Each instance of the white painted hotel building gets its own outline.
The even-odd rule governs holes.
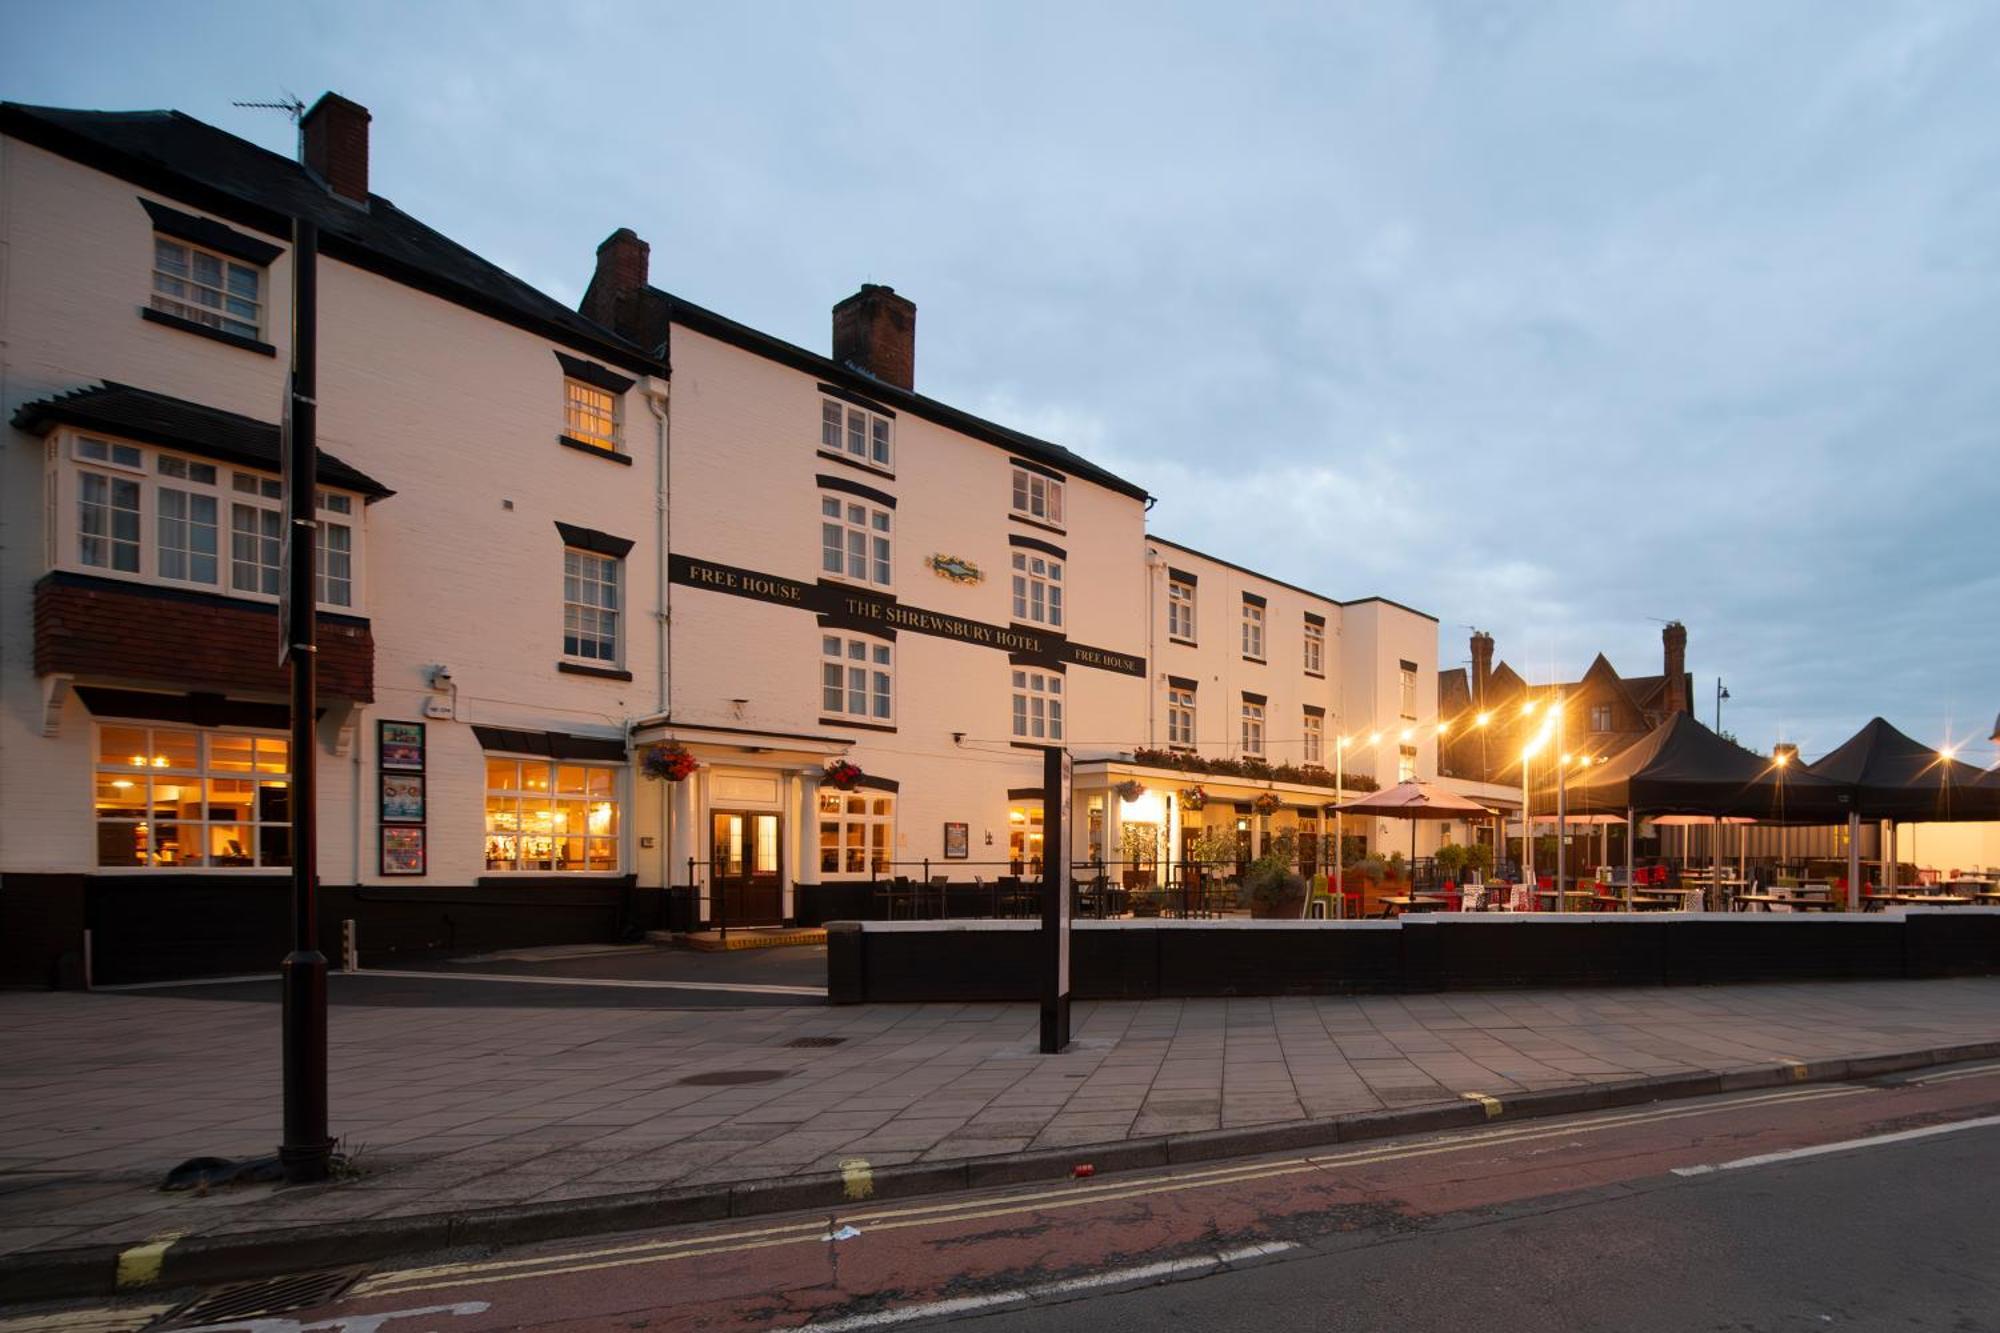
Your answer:
[[[622,230],[605,242],[581,315],[544,296],[369,192],[367,111],[331,94],[306,114],[298,163],[177,114],[0,108],[0,415],[8,424],[0,514],[0,983],[39,984],[78,976],[88,931],[100,979],[259,964],[284,941],[290,824],[275,602],[278,427],[289,350],[290,216],[320,225],[321,669],[319,862],[324,920],[356,919],[375,954],[596,938],[667,920],[808,921],[870,910],[868,885],[883,875],[927,873],[965,882],[1033,871],[1041,835],[1040,746],[1067,745],[1078,763],[1076,847],[1117,855],[1119,825],[1152,814],[1163,839],[1180,836],[1187,773],[1147,761],[1169,745],[1231,760],[1260,743],[1273,764],[1308,762],[1316,707],[1323,764],[1340,729],[1390,733],[1416,718],[1404,677],[1435,678],[1435,622],[1386,601],[1333,602],[1146,535],[1146,491],[1070,452],[915,393],[915,307],[870,285],[834,309],[832,357],[781,342],[649,286],[644,242]],[[1248,775],[1206,782],[1224,798],[1275,792],[1293,823],[1333,797],[1324,785]],[[1346,770],[1393,781],[1399,750],[1381,744],[1344,751]],[[1195,635],[1175,633],[1174,571],[1195,581]],[[646,778],[643,761],[672,753],[697,765],[683,781]],[[1176,680],[1197,682],[1193,731],[1176,732]],[[1262,655],[1247,651],[1250,598],[1264,601]],[[851,791],[822,781],[837,761],[861,771]],[[1246,732],[1250,696],[1265,699],[1262,737]],[[1434,771],[1433,748],[1417,743],[1415,772]]]

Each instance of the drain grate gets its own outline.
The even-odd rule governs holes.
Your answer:
[[[839,1036],[806,1036],[793,1039],[783,1044],[789,1048],[824,1048],[837,1046],[844,1043],[847,1039]]]
[[[734,1071],[716,1071],[693,1074],[677,1080],[678,1084],[700,1086],[731,1086],[764,1083],[779,1080],[785,1076],[786,1070],[738,1070]]]
[[[204,1294],[174,1310],[151,1329],[191,1328],[215,1323],[272,1316],[322,1305],[338,1297],[358,1277],[358,1270],[343,1270],[286,1276],[234,1284]]]

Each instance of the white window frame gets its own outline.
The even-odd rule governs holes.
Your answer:
[[[191,242],[155,232],[148,305],[155,311],[236,337],[264,341],[265,292],[268,279],[268,269]],[[219,264],[220,286],[195,279],[196,255]],[[171,273],[161,265],[161,247],[171,247],[184,253],[186,272],[179,274]],[[256,295],[247,299],[239,292],[231,289],[230,280],[234,273],[245,273],[255,279]],[[179,296],[161,290],[163,283],[180,283],[187,290]],[[213,305],[192,299],[201,292],[214,293],[218,303]],[[247,319],[241,307],[249,306]]]
[[[886,474],[892,474],[894,466],[894,422],[890,417],[838,399],[822,396],[819,451]]]
[[[1303,670],[1314,675],[1324,675],[1325,625],[1308,620],[1303,623]]]
[[[293,849],[289,832],[295,824],[290,803],[289,739],[282,733],[246,728],[212,728],[134,720],[108,719],[93,725],[91,813],[94,873],[265,873],[290,866]],[[203,849],[196,860],[181,856],[169,864],[155,861],[162,851],[154,839],[156,806],[151,792],[146,796],[145,814],[131,820],[99,817],[95,784],[101,781],[116,785],[142,782],[179,787],[198,785],[201,789],[195,819],[174,818],[177,848],[185,849],[191,841],[184,829],[197,829],[193,842]],[[103,865],[101,830],[131,824],[135,840],[143,837],[149,843],[144,864]],[[210,828],[248,828],[247,864],[215,865],[208,847]],[[211,819],[214,782],[246,783],[251,789],[245,818]],[[253,746],[249,769],[216,768],[215,741],[224,738],[251,742]],[[107,731],[142,731],[141,753],[128,757],[136,762],[117,763],[105,754]],[[194,737],[196,749],[193,765],[172,764],[157,739],[163,733]],[[261,819],[257,788],[267,785],[286,789],[286,820]],[[265,860],[262,831],[281,828],[288,830],[284,859]],[[282,767],[265,767],[265,755],[283,749]]]
[[[230,598],[276,604],[279,598],[274,579],[266,592],[262,561],[238,559],[235,520],[239,507],[257,511],[259,525],[275,525],[275,537],[259,531],[259,558],[264,540],[282,541],[284,517],[278,477],[184,452],[137,443],[98,432],[64,428],[53,435],[45,459],[50,472],[47,494],[50,523],[49,561],[51,568],[134,583],[199,591]],[[80,504],[87,488],[86,476],[137,487],[138,557],[134,570],[89,563],[83,559]],[[162,493],[168,490],[216,501],[216,579],[212,582],[166,575],[161,557]],[[334,613],[363,614],[365,579],[364,499],[354,493],[321,486],[316,493],[320,526],[347,528],[348,601],[328,600],[322,553],[315,551],[317,608]],[[251,588],[237,587],[238,578],[245,569],[257,571]]]
[[[1015,465],[1012,469],[1011,512],[1032,521],[1057,528],[1064,527],[1064,481]]]
[[[564,376],[564,434],[577,441],[612,452],[623,452],[622,419],[623,395],[572,376]]]
[[[1169,637],[1192,643],[1196,640],[1196,584],[1170,578],[1168,600],[1168,629]]]
[[[821,878],[835,880],[871,878],[889,871],[895,846],[896,794],[863,787],[847,793],[823,786],[818,798],[813,854],[819,861]],[[831,847],[826,843],[827,834],[834,835]]]
[[[1417,776],[1418,749],[1415,745],[1401,744],[1398,753],[1398,782],[1414,780]]]
[[[1057,629],[1063,625],[1063,560],[1040,552],[1017,548],[1012,552],[1012,614],[1015,621],[1047,625]]]
[[[1324,714],[1306,712],[1302,716],[1302,763],[1317,765],[1323,763],[1324,743]]]
[[[1168,690],[1167,713],[1167,742],[1170,747],[1195,748],[1197,744],[1196,720],[1197,714],[1196,690],[1171,685]]]
[[[1399,669],[1400,716],[1406,720],[1414,720],[1416,716],[1416,671]]]
[[[1242,656],[1261,663],[1267,660],[1265,652],[1266,607],[1246,600],[1242,604],[1241,645]]]
[[[1010,731],[1014,739],[1037,743],[1057,743],[1065,739],[1065,687],[1063,673],[1032,666],[1013,666],[1010,677]]]
[[[894,518],[892,509],[835,491],[820,491],[820,573],[826,577],[851,583],[888,588],[894,587]]]
[[[892,641],[871,636],[822,630],[820,638],[819,681],[821,716],[831,720],[844,720],[883,726],[895,725],[895,647]]]
[[[482,782],[483,873],[505,875],[613,876],[621,873],[625,860],[624,765],[489,752],[483,755]],[[580,865],[556,865],[556,842],[573,837],[584,841],[584,859]],[[514,828],[495,827],[495,800],[514,802]],[[517,781],[512,785],[494,786],[491,765],[515,764]],[[539,806],[551,823],[546,834],[526,828],[530,806]],[[573,818],[578,804],[584,807],[585,828],[582,832],[556,831],[556,823]],[[542,837],[550,839],[548,858],[526,856],[530,839]],[[591,843],[609,846],[611,865],[590,865]],[[582,770],[581,791],[564,791],[564,770]],[[514,839],[512,858],[496,858],[496,839]],[[592,773],[609,775],[602,791],[592,793]],[[527,775],[538,768],[545,777],[545,786],[530,786]],[[591,820],[604,816],[603,831],[593,831]]]
[[[563,626],[562,659],[576,664],[615,669],[622,665],[625,643],[624,559],[567,545],[563,549]],[[604,625],[609,623],[610,649],[608,655],[601,651]],[[598,628],[586,634],[587,623],[596,620]],[[586,652],[586,644],[596,646]]]
[[[1267,722],[1267,706],[1244,699],[1241,704],[1241,753],[1250,756],[1262,756],[1266,754]]]

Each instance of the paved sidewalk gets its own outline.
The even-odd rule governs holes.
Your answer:
[[[1002,1004],[678,1010],[336,1006],[331,1013],[333,1125],[365,1173],[356,1181],[314,1188],[237,1187],[199,1198],[154,1190],[164,1170],[187,1157],[265,1155],[279,1139],[279,1014],[273,1005],[133,994],[0,993],[0,1253],[127,1242],[170,1232],[213,1235],[827,1171],[855,1157],[876,1165],[938,1161],[1312,1118],[1634,1078],[1921,1050],[2000,1038],[2000,978],[1704,988],[1092,1003],[1075,1008],[1076,1047],[1059,1058],[1036,1054],[1034,1008]]]

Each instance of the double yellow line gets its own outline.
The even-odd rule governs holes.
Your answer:
[[[870,1232],[945,1225],[1270,1179],[1279,1177],[1623,1129],[1774,1104],[1790,1104],[1866,1094],[1876,1089],[1844,1085],[1764,1093],[1693,1106],[1658,1107],[1571,1120],[1461,1133],[1413,1143],[1394,1142],[1342,1152],[1084,1184],[941,1203],[839,1214],[839,1222]],[[824,1241],[829,1222],[817,1221],[759,1227],[671,1240],[639,1242],[553,1255],[419,1267],[378,1274],[354,1286],[348,1298],[365,1298],[567,1275]]]

